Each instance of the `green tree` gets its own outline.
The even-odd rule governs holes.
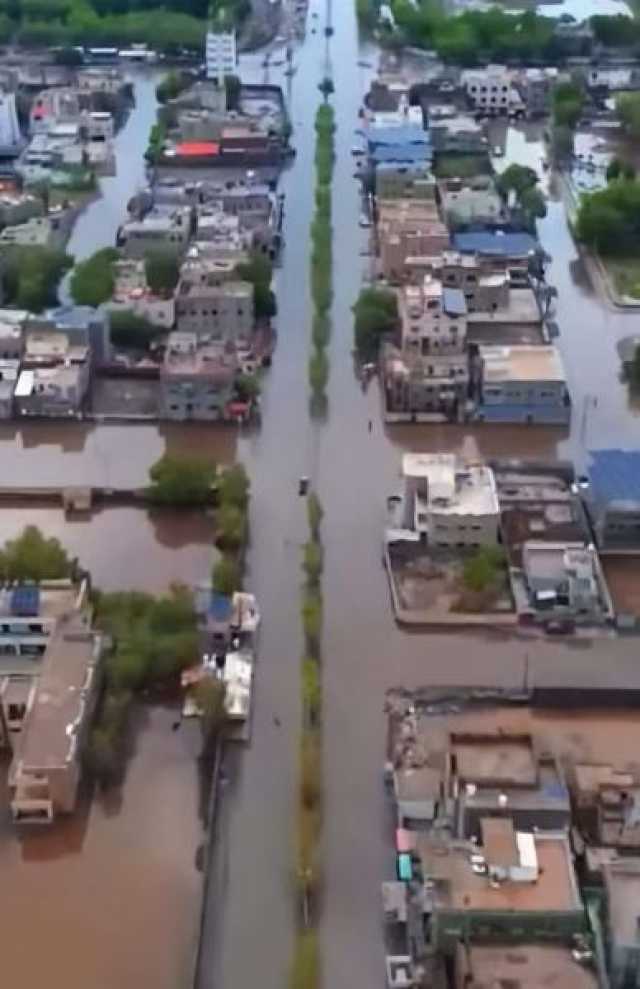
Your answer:
[[[362,290],[353,309],[355,317],[354,331],[356,348],[362,360],[373,360],[377,357],[382,338],[390,333],[396,328],[398,319],[397,298],[395,293],[387,289],[367,288]]]
[[[567,127],[571,130],[575,130],[581,116],[585,97],[584,90],[575,80],[558,83],[553,92],[552,103],[554,124],[560,127]]]
[[[329,364],[325,349],[315,349],[312,354],[309,360],[308,371],[309,381],[314,395],[319,396],[324,394],[328,380],[329,374]]]
[[[20,536],[15,539],[7,541],[0,552],[0,570],[4,578],[10,580],[37,582],[70,577],[72,564],[60,542],[54,537],[46,538],[36,526],[29,525],[22,532]]]
[[[303,704],[311,719],[316,719],[320,711],[321,701],[321,687],[319,671],[319,665],[315,659],[308,657],[303,660],[302,667],[302,692]]]
[[[250,256],[248,260],[239,264],[236,268],[237,277],[252,284],[254,291],[254,317],[268,319],[274,317],[277,312],[277,305],[275,295],[271,289],[273,269],[271,261],[265,254],[255,251]]]
[[[322,625],[322,598],[317,590],[309,589],[305,591],[301,610],[303,630],[309,646],[311,650],[315,651],[319,642]]]
[[[5,303],[34,312],[41,312],[44,308],[57,304],[57,288],[62,275],[72,264],[72,259],[62,251],[40,246],[13,246],[0,251],[2,267]]]
[[[76,265],[72,273],[70,289],[74,302],[81,305],[98,306],[112,298],[115,284],[113,265],[120,255],[116,248],[104,248],[95,252],[92,256]]]
[[[208,505],[212,500],[216,475],[216,466],[208,458],[193,456],[174,456],[166,453],[152,466],[149,472],[151,483],[147,490],[147,495],[152,502],[161,505],[184,506]]]
[[[224,555],[217,561],[212,572],[212,582],[213,590],[220,594],[230,596],[236,591],[241,589],[241,577],[238,565],[230,556]]]
[[[216,513],[216,545],[225,550],[239,550],[244,544],[247,537],[247,520],[246,513],[234,504],[221,504]]]
[[[147,350],[150,343],[165,331],[161,328],[154,325],[146,318],[137,314],[131,310],[116,309],[118,310],[111,310],[109,315],[110,323],[110,336],[113,346],[119,349],[130,349]]]
[[[311,532],[312,536],[315,541],[319,541],[320,535],[320,528],[324,513],[322,506],[318,497],[314,491],[310,491],[307,500],[307,513],[309,528]]]
[[[314,540],[310,540],[304,545],[303,568],[309,585],[314,586],[318,586],[322,574],[323,564],[323,554],[321,545]]]
[[[219,472],[217,485],[218,493],[218,499],[221,505],[232,505],[245,512],[247,508],[249,499],[250,487],[249,479],[243,464],[236,464]]]
[[[620,94],[616,99],[616,111],[626,131],[632,138],[637,139],[640,135],[640,93],[630,93]]]
[[[176,98],[193,83],[193,79],[185,73],[175,70],[171,70],[161,81],[156,88],[156,97],[159,103],[164,104]]]
[[[179,256],[175,250],[158,248],[145,253],[145,275],[148,286],[154,294],[165,297],[171,296],[179,280],[180,268]]]
[[[479,548],[476,552],[465,561],[463,572],[463,583],[470,590],[477,592],[487,590],[495,584],[504,565],[504,553],[501,548],[488,546]]]
[[[539,188],[532,186],[525,189],[519,197],[519,203],[522,210],[526,225],[529,229],[534,230],[536,219],[541,219],[545,217],[547,212],[546,202],[543,194]]]
[[[260,379],[257,374],[241,374],[236,378],[235,385],[235,391],[239,400],[247,402],[253,401],[260,395],[261,389]]]
[[[505,170],[497,179],[498,188],[502,195],[506,197],[512,190],[519,199],[526,190],[537,185],[538,179],[537,173],[530,167],[512,163]]]

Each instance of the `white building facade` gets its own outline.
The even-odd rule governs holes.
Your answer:
[[[236,42],[236,36],[235,31],[208,31],[206,37],[206,71],[207,79],[217,80],[221,86],[224,82],[224,77],[235,72],[237,59]]]

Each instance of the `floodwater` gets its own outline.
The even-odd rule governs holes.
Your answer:
[[[18,987],[45,985],[74,989],[152,986],[156,989],[175,989],[188,986],[195,944],[201,878],[194,863],[202,835],[198,814],[199,790],[196,759],[200,743],[197,725],[188,722],[177,733],[171,730],[177,711],[158,707],[139,710],[134,754],[122,790],[84,800],[75,815],[54,827],[17,831],[5,813],[0,818],[0,863],[4,893],[0,901],[0,924],[3,934],[3,982]],[[5,772],[0,777],[4,788]]]
[[[353,377],[351,307],[361,284],[361,257],[367,234],[358,227],[361,206],[349,150],[368,71],[357,66],[358,57],[375,61],[375,52],[359,43],[355,15],[349,3],[338,18],[328,47],[321,32],[310,34],[295,55],[297,74],[285,83],[298,155],[283,180],[287,194],[283,267],[278,271],[278,348],[273,367],[266,375],[261,430],[237,433],[226,428],[22,425],[0,429],[0,462],[13,477],[45,483],[143,483],[149,466],[164,450],[208,450],[225,463],[237,453],[252,475],[251,533],[247,586],[258,594],[263,615],[251,746],[229,756],[210,885],[199,987],[280,989],[285,983],[293,941],[294,796],[299,725],[299,665],[302,647],[299,622],[301,548],[307,536],[305,504],[297,495],[297,478],[309,474],[325,508],[323,535],[326,550],[323,667],[325,761],[323,944],[326,985],[347,986],[357,969],[362,984],[379,985],[384,980],[379,881],[392,873],[383,778],[383,694],[392,684],[477,683],[516,686],[529,657],[532,678],[609,681],[637,676],[637,660],[627,641],[533,642],[516,636],[430,636],[403,633],[391,620],[387,582],[380,562],[386,496],[397,488],[402,451],[411,450],[459,450],[484,456],[574,456],[581,466],[589,446],[637,445],[638,415],[618,381],[618,341],[633,334],[635,319],[612,311],[593,294],[555,192],[539,235],[552,257],[549,279],[559,290],[560,345],[574,399],[573,421],[569,430],[530,427],[385,426],[381,424],[380,397],[376,381],[364,393]],[[116,981],[124,989],[142,984],[179,985],[174,965],[189,950],[193,932],[181,894],[197,903],[195,879],[189,865],[195,800],[177,769],[173,735],[164,751],[149,741],[148,788],[133,766],[120,814],[108,819],[96,803],[91,812],[82,856],[74,857],[68,883],[59,871],[30,875],[14,849],[18,847],[10,831],[4,841],[11,870],[3,886],[21,897],[21,869],[30,881],[31,903],[52,903],[40,912],[58,934],[64,917],[58,909],[61,886],[68,900],[68,916],[83,922],[84,910],[100,933],[103,909],[92,900],[97,877],[114,872],[109,886],[113,917],[104,918],[100,937],[89,933],[88,948],[76,955],[76,942],[48,942],[47,970],[65,972],[70,957],[84,975],[84,983],[102,989],[101,975],[121,957],[132,962]],[[310,336],[307,238],[313,203],[313,112],[320,98],[316,86],[327,73],[335,80],[338,135],[334,186],[334,332],[327,416],[311,419],[308,408],[307,362]],[[110,587],[131,576],[154,588],[193,562],[195,580],[205,564],[196,533],[182,517],[162,524],[165,544],[142,561],[130,546],[153,538],[145,513],[122,515],[110,529],[100,514],[87,523],[63,523],[57,510],[41,515],[41,525],[70,540],[83,561],[87,554]],[[118,861],[130,862],[128,827],[136,827],[147,842],[143,807],[126,819],[127,799],[135,799],[135,779],[153,803],[152,832],[170,817],[173,848],[156,856],[150,840],[149,853],[158,871],[148,884],[140,871],[124,872]],[[125,202],[91,205],[74,249],[87,252],[111,242]],[[130,139],[145,145],[154,102],[153,85],[145,79],[130,123]],[[161,900],[154,882],[177,888],[174,914],[158,916]],[[4,959],[4,973],[20,985],[20,958]],[[131,899],[138,909],[149,909],[149,922],[132,923],[134,912],[121,907]],[[123,198],[128,198],[142,174],[134,161]],[[23,524],[27,513],[15,513],[1,533]],[[535,141],[514,141],[539,156]],[[176,769],[176,791],[162,761]],[[263,79],[258,60],[242,60]],[[324,4],[311,0],[323,26]],[[158,959],[171,964],[158,977]],[[125,181],[126,166],[111,183]]]

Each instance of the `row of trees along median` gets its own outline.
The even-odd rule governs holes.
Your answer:
[[[141,692],[177,692],[181,672],[199,661],[197,618],[191,590],[175,584],[168,594],[158,597],[136,591],[94,595],[97,626],[110,635],[112,646],[105,660],[103,695],[89,739],[86,756],[88,768],[99,783],[108,785],[122,778],[129,749],[129,714],[134,697]],[[229,595],[242,586],[248,526],[249,481],[243,466],[237,465],[217,471],[215,465],[204,458],[165,456],[151,468],[149,490],[152,502],[161,507],[204,507],[211,504],[212,490],[215,503],[215,543],[220,553],[212,574],[212,586],[217,592]],[[196,700],[202,713],[203,758],[211,755],[224,723],[224,687],[220,681],[207,678],[196,690]]]
[[[304,546],[303,564],[304,579],[301,613],[305,647],[302,662],[302,705],[303,719],[300,743],[300,773],[297,800],[297,847],[296,880],[300,912],[290,979],[290,989],[316,989],[320,984],[320,966],[317,929],[317,909],[320,880],[320,838],[322,811],[321,690],[321,637],[323,606],[322,594],[323,550],[321,539],[322,508],[315,492],[310,492],[307,502],[309,537]]]
[[[316,138],[315,165],[316,169],[315,212],[311,227],[311,291],[313,307],[312,342],[312,351],[309,361],[308,373],[314,406],[324,404],[329,372],[327,349],[331,331],[330,309],[332,300],[332,235],[331,212],[331,186],[335,156],[334,145],[335,122],[333,108],[325,102],[318,109],[315,122]]]

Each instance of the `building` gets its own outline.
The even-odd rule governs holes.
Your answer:
[[[489,65],[484,68],[465,71],[462,76],[462,80],[466,95],[470,105],[475,111],[484,115],[493,116],[503,115],[514,116],[520,115],[524,110],[524,104],[517,89],[513,84],[511,72],[505,67],[497,65]]]
[[[8,360],[2,359],[0,362],[0,419],[9,419],[13,417],[14,411],[14,395],[20,368],[20,364],[19,360]]]
[[[429,129],[435,154],[486,155],[488,151],[488,141],[483,126],[469,114],[459,112],[457,107],[446,104],[436,105],[430,104],[427,109],[429,124]]]
[[[568,425],[571,414],[571,404],[564,371],[559,353],[554,346],[517,345],[513,346],[479,346],[480,385],[477,394],[476,417],[479,421],[513,423],[534,423],[552,425]]]
[[[570,845],[566,833],[553,831],[532,833],[517,831],[510,819],[485,818],[481,823],[482,844],[417,833],[415,843],[427,892],[423,908],[428,918],[432,948],[445,954],[454,954],[462,942],[486,937],[486,932],[490,931],[492,939],[517,941],[542,940],[568,941],[585,928],[584,909],[574,871]]]
[[[496,545],[498,538],[499,508],[493,473],[486,465],[462,462],[453,454],[405,454],[403,458],[404,496],[404,527],[418,533],[432,547],[442,549],[476,548],[481,545]]]
[[[398,293],[402,348],[404,352],[428,358],[446,354],[465,354],[467,325],[467,310],[465,297],[459,289],[444,287],[442,282],[427,275],[421,285],[407,285]]]
[[[640,853],[640,779],[635,765],[620,768],[607,763],[577,762],[572,766],[572,788],[575,818],[581,833],[590,845],[606,849],[615,858],[618,849],[623,854]]]
[[[14,92],[1,91],[0,96],[0,152],[5,155],[17,154],[23,142],[16,110],[16,97]]]
[[[640,912],[638,906],[640,902],[640,857],[624,857],[603,865],[603,874],[607,906],[607,929],[609,948],[609,976],[612,989],[624,989],[640,986]]]
[[[83,745],[91,719],[97,695],[101,639],[81,616],[74,614],[60,619],[47,645],[39,678],[27,705],[23,728],[17,740],[9,775],[12,814],[15,821],[51,822],[57,814],[73,812],[81,776]]]
[[[69,225],[64,219],[64,214],[44,216],[33,216],[29,219],[16,225],[6,226],[0,233],[0,246],[35,246],[57,248],[62,247],[66,239]]]
[[[529,67],[523,70],[519,75],[516,81],[516,86],[525,105],[527,118],[535,118],[545,116],[549,113],[553,89],[558,80],[558,71],[556,67],[540,68]]]
[[[218,421],[227,418],[227,408],[233,396],[234,381],[238,370],[238,361],[235,347],[219,342],[200,341],[195,333],[173,332],[169,337],[163,365],[160,372],[160,416],[171,421]]]
[[[534,618],[570,618],[583,624],[599,624],[613,620],[613,607],[595,548],[578,543],[558,543],[537,541],[532,539],[524,543],[522,550],[522,571],[528,599],[519,612]]]
[[[591,451],[588,475],[587,503],[599,551],[636,553],[640,551],[640,452],[612,449]]]
[[[419,163],[408,166],[399,166],[391,162],[378,164],[375,173],[375,192],[379,200],[400,199],[435,199],[435,179],[429,167]]]
[[[195,279],[187,273],[180,280],[175,298],[176,314],[176,327],[181,332],[194,333],[199,337],[207,336],[214,340],[248,340],[253,330],[254,322],[253,285],[246,281],[226,279],[218,281],[211,277],[205,280]]]
[[[377,226],[380,251],[379,261],[381,274],[391,283],[401,283],[407,279],[406,266],[409,258],[422,257],[432,257],[439,254],[449,246],[449,232],[445,224],[440,220],[435,201],[427,198],[415,199],[378,200],[377,215]]]
[[[224,86],[225,75],[234,74],[237,62],[236,41],[235,31],[220,31],[208,30],[206,36],[205,51],[206,73],[207,79],[216,81],[220,87]]]
[[[468,941],[457,946],[455,960],[455,976],[454,989],[508,989],[540,989],[544,986],[560,989],[602,989],[594,970],[575,959],[569,946],[538,943],[480,943]]]
[[[81,417],[89,385],[89,368],[87,363],[29,369],[21,371],[14,393],[14,401],[17,416],[32,417],[58,418]]]
[[[123,258],[113,263],[114,279],[114,291],[111,299],[107,304],[110,311],[125,310],[147,320],[154,325],[169,330],[173,328],[175,320],[175,302],[173,296],[167,298],[156,295],[149,290],[146,278],[144,261],[136,258]]]
[[[442,254],[431,259],[409,258],[406,267],[413,282],[420,268],[427,263],[432,274],[442,282],[443,288],[456,289],[463,293],[468,314],[478,313],[489,313],[506,308],[509,304],[510,292],[510,281],[505,264],[491,263],[478,255],[462,253],[446,249]]]
[[[437,185],[443,214],[450,229],[479,225],[488,227],[497,226],[506,220],[503,201],[496,190],[492,177],[487,176],[477,176],[470,179],[453,178],[441,180]]]
[[[496,464],[494,470],[501,513],[501,531],[511,567],[522,568],[523,546],[528,540],[586,546],[591,542],[591,533],[583,505],[573,483],[573,469],[561,464],[555,468],[551,465],[536,469],[523,464],[521,468]]]
[[[539,252],[539,245],[535,238],[529,234],[521,232],[514,233],[498,231],[469,231],[455,233],[452,238],[453,248],[463,254],[475,254],[482,258],[485,263],[498,265],[501,271],[506,265],[510,278],[511,287],[529,287],[529,268],[531,261]]]
[[[26,324],[28,336],[32,331],[53,331],[66,337],[69,347],[82,347],[87,349],[88,357],[92,367],[108,364],[111,358],[110,325],[108,314],[100,309],[82,305],[66,305],[46,310],[42,316],[30,316]]]
[[[188,245],[192,231],[191,209],[185,206],[169,208],[155,207],[141,219],[128,221],[122,225],[118,233],[118,242],[123,248],[127,256],[140,258],[150,251],[157,248],[173,250],[183,254]]]

